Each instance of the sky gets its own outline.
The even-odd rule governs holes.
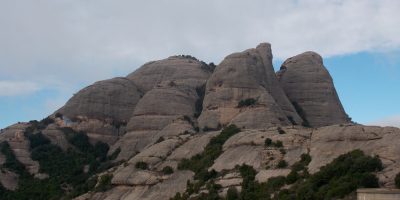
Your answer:
[[[354,121],[364,124],[390,126],[400,126],[400,12],[400,0],[282,0],[278,1],[266,0],[239,1],[229,0],[148,0],[144,1],[128,0],[84,0],[80,1],[66,0],[0,0],[0,129],[20,121],[39,120],[50,114],[63,105],[71,96],[82,88],[96,81],[129,74],[147,61],[162,59],[171,55],[189,54],[207,62],[219,63],[228,54],[255,47],[258,43],[267,42],[272,44],[275,69],[279,69],[281,63],[287,58],[309,50],[319,53],[324,59],[324,63],[332,75],[339,96],[346,111]]]

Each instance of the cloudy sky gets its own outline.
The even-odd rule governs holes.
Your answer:
[[[179,54],[191,54],[204,61],[219,63],[227,54],[253,47],[264,41],[272,43],[275,68],[286,58],[308,50],[316,51],[324,57],[325,64],[333,76],[338,92],[347,112],[356,122],[368,124],[400,125],[400,1],[394,0],[282,0],[278,1],[266,0],[239,1],[227,0],[148,0],[144,1],[128,0],[76,0],[0,0],[0,129],[16,122],[43,118],[61,106],[75,93],[81,88],[97,80],[126,75],[136,69],[145,62]]]

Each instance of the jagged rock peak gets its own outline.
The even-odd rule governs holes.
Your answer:
[[[290,58],[283,63],[280,70],[277,74],[279,80],[286,94],[295,107],[297,111],[305,121],[305,125],[316,127],[350,122],[349,118],[345,112],[335,89],[333,81],[329,73],[323,64],[322,56],[314,52],[309,51]]]

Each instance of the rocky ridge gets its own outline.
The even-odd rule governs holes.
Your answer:
[[[168,199],[174,197],[176,193],[183,193],[187,188],[187,182],[196,180],[194,171],[180,169],[178,165],[181,161],[202,153],[213,137],[217,136],[222,128],[234,124],[242,131],[225,140],[220,154],[208,169],[224,174],[214,180],[220,185],[219,194],[224,196],[229,188],[234,187],[240,191],[243,178],[235,167],[244,164],[251,166],[256,170],[256,181],[265,182],[272,177],[289,175],[291,166],[299,161],[302,154],[310,155],[312,159],[308,166],[309,173],[314,173],[340,155],[358,148],[370,156],[379,156],[383,164],[383,170],[377,173],[381,187],[394,188],[394,175],[400,172],[400,150],[396,144],[400,139],[400,128],[364,126],[351,123],[340,102],[331,77],[323,64],[321,56],[313,52],[306,52],[290,58],[283,63],[279,72],[275,74],[272,64],[271,44],[263,43],[254,48],[227,56],[219,65],[207,64],[190,56],[173,56],[166,59],[147,63],[124,78],[116,78],[97,82],[83,89],[73,96],[65,105],[48,118],[52,120],[34,134],[40,132],[53,144],[60,147],[64,151],[74,147],[66,137],[63,130],[69,128],[77,132],[84,132],[92,144],[103,142],[110,146],[109,155],[117,154],[112,166],[96,175],[100,177],[109,174],[111,187],[102,191],[92,190],[75,198],[78,199]],[[30,141],[25,133],[28,128],[32,126],[32,122],[16,124],[1,131],[0,142],[7,142],[14,153],[17,160],[26,166],[27,170],[38,179],[45,179],[49,176],[41,171],[39,162],[31,158]],[[0,182],[7,190],[16,190],[18,186],[18,175],[6,168],[2,168]],[[267,138],[273,142],[282,141],[282,147],[269,146],[265,144]],[[6,162],[6,155],[0,152],[0,167]],[[282,168],[278,167],[280,161],[286,161],[288,165]],[[169,173],[165,173],[166,167],[173,170]],[[138,167],[138,162],[144,165]]]

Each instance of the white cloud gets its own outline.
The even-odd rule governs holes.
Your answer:
[[[363,51],[376,51],[396,49],[400,47],[400,1],[390,0],[283,0],[279,1],[267,0],[242,1],[222,0],[209,0],[197,1],[191,0],[145,1],[127,0],[113,1],[99,0],[77,1],[62,0],[58,1],[42,0],[2,0],[0,4],[0,80],[13,79],[35,82],[46,81],[64,85],[88,84],[97,80],[127,74],[149,60],[159,59],[176,54],[191,54],[206,61],[219,63],[227,54],[256,46],[259,42],[266,41],[272,43],[274,57],[284,59],[307,50],[314,50],[325,56],[341,55]]]
[[[400,129],[400,115],[394,115],[396,116],[392,116],[377,120],[373,122],[367,123],[369,125],[387,126],[399,127]]]
[[[18,81],[1,81],[0,79],[0,96],[11,96],[24,95],[28,95],[33,93],[39,90],[40,88],[36,83],[25,81],[20,82]]]

